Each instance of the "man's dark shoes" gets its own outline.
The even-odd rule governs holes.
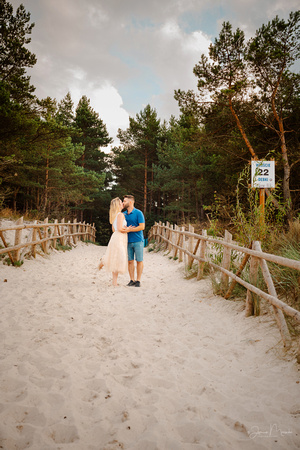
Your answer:
[[[136,281],[135,283],[135,287],[140,287],[140,281]]]
[[[136,282],[132,281],[134,280],[129,280],[131,281],[126,285],[129,286],[135,286]]]

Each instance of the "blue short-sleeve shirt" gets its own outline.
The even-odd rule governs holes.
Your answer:
[[[127,211],[124,212],[125,218],[126,218],[127,226],[131,225],[137,227],[141,223],[145,223],[145,219],[143,213],[139,210],[135,208],[134,207],[131,213]],[[129,232],[128,235],[128,243],[130,243],[144,241],[143,229],[139,231],[135,232]]]

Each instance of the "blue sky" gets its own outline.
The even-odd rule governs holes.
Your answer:
[[[75,107],[83,94],[90,98],[93,109],[97,111],[117,144],[116,136],[118,128],[127,129],[129,122],[129,116],[133,117],[148,104],[157,109],[158,116],[163,120],[168,120],[172,114],[178,117],[179,111],[174,96],[174,89],[196,89],[196,80],[193,74],[193,67],[199,60],[202,53],[207,54],[209,45],[218,35],[224,21],[230,21],[234,28],[244,29],[247,39],[255,34],[255,30],[276,16],[286,19],[290,12],[300,8],[297,0],[193,0],[10,0],[15,10],[22,2],[31,15],[31,20],[35,22],[30,49],[37,55],[37,64],[29,72],[39,98],[52,97],[59,101],[70,91]]]

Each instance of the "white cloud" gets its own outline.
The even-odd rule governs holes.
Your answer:
[[[181,31],[175,19],[171,19],[164,23],[161,29],[162,34],[171,39],[179,39],[181,36]]]
[[[100,117],[106,125],[109,135],[114,139],[113,146],[120,144],[116,136],[118,128],[125,129],[129,126],[129,115],[123,107],[123,101],[117,89],[113,86],[108,81],[101,85],[97,86],[92,83],[86,84],[84,79],[82,83],[74,83],[70,90],[71,96],[76,108],[77,105],[80,99],[83,95],[90,99],[91,108],[98,113]]]
[[[106,124],[110,135],[115,139],[117,130],[128,126],[128,110],[133,116],[149,103],[157,108],[158,116],[167,119],[171,114],[178,115],[178,106],[173,97],[174,89],[196,89],[196,80],[192,69],[199,60],[202,53],[207,53],[210,39],[214,39],[224,20],[229,20],[234,28],[240,27],[245,30],[247,38],[254,34],[256,29],[276,15],[287,18],[290,11],[298,8],[298,0],[215,0],[210,3],[204,0],[151,0],[146,2],[139,0],[50,0],[23,0],[22,2],[36,24],[33,30],[31,49],[37,56],[38,61],[35,67],[29,71],[32,83],[36,86],[36,93],[41,99],[49,96],[59,101],[70,90],[75,105],[83,94],[90,98],[91,104]],[[15,9],[21,4],[20,0],[10,0]]]
[[[108,82],[107,82],[102,86],[92,90],[93,97],[91,102],[93,108],[97,111],[104,122],[107,126],[108,131],[110,135],[115,139],[114,145],[119,145],[115,138],[118,128],[124,129],[128,128],[129,124],[129,115],[123,107],[123,101],[117,89]]]

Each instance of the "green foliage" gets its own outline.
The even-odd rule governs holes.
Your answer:
[[[23,265],[24,261],[22,260],[14,261],[14,263],[12,263],[11,259],[8,257],[7,257],[3,260],[3,264],[5,265],[9,265],[7,266],[13,265],[15,267],[21,267]]]
[[[96,112],[92,110],[89,99],[83,96],[78,105],[75,113],[72,99],[69,92],[59,103],[49,97],[39,100],[33,94],[34,88],[30,83],[30,78],[25,71],[36,63],[36,57],[26,47],[31,41],[30,37],[34,24],[30,24],[30,13],[26,12],[23,4],[17,9],[14,16],[12,4],[4,0],[0,4],[1,51],[0,58],[0,207],[7,207],[25,212],[36,211],[36,215],[63,216],[67,218],[78,214],[81,221],[86,209],[90,219],[93,219],[92,203],[103,191],[108,172],[106,156],[100,147],[105,147],[112,141],[107,132],[106,127]]]
[[[105,153],[99,149],[106,146],[113,141],[109,136],[105,125],[99,115],[91,108],[90,101],[86,96],[83,96],[78,103],[75,114],[74,124],[80,133],[80,136],[72,138],[75,143],[81,143],[84,147],[84,151],[80,158],[76,162],[86,170],[91,170],[97,172],[103,172],[106,166],[105,161]],[[69,110],[70,106],[70,98],[66,99],[69,105],[67,105],[67,111],[64,115],[66,121],[70,120],[70,114]]]
[[[277,293],[282,296],[289,305],[299,310],[300,310],[300,274],[298,270],[293,269],[271,263],[269,263],[271,274]],[[289,223],[288,230],[274,234],[271,244],[269,246],[269,251],[280,256],[281,256],[298,261],[300,260],[300,221],[298,219]]]
[[[68,92],[64,98],[59,102],[55,117],[57,122],[61,125],[62,125],[69,128],[69,129],[73,127],[74,123],[74,115],[73,111],[74,107],[74,104],[72,100],[70,92]]]
[[[111,198],[131,193],[136,196],[136,206],[146,214],[146,233],[154,222],[161,220],[175,223],[204,222],[209,218],[210,225],[209,234],[216,237],[223,220],[236,227],[236,237],[246,244],[253,239],[261,239],[264,245],[271,233],[272,227],[282,228],[285,213],[297,212],[300,207],[299,161],[300,75],[293,72],[293,64],[299,57],[299,11],[290,14],[288,20],[274,19],[260,28],[247,43],[241,29],[234,30],[229,22],[224,22],[219,35],[209,47],[209,57],[202,55],[193,70],[198,82],[198,92],[176,90],[175,97],[179,104],[181,113],[178,119],[171,117],[169,122],[161,122],[155,109],[148,105],[129,121],[129,128],[118,132],[120,146],[114,148],[110,156],[103,151],[112,141],[102,120],[92,107],[88,98],[83,96],[75,108],[69,91],[60,102],[50,98],[37,99],[26,71],[36,63],[36,57],[28,49],[34,24],[30,24],[30,15],[21,4],[14,14],[10,2],[2,0],[0,4],[1,47],[0,62],[0,208],[7,208],[40,217],[54,217],[77,218],[95,224],[97,229],[97,241],[106,246],[111,234],[108,213]],[[242,172],[246,161],[255,155],[261,160],[271,152],[276,161],[277,190],[267,199],[265,224],[260,224],[257,191],[247,189],[247,174]],[[278,212],[271,202],[275,198],[281,207]]]
[[[161,131],[160,120],[158,119],[156,110],[147,105],[135,118],[130,117],[128,130],[123,131],[119,129],[118,136],[121,145],[113,150],[113,156],[112,163],[114,167],[114,174],[116,178],[116,182],[122,187],[123,194],[134,194],[139,209],[143,210],[144,214],[152,214],[155,201],[160,202],[157,198],[158,193],[151,184],[153,180],[153,166],[157,161],[157,151],[158,145],[161,139]]]
[[[287,215],[290,219],[292,206],[292,198],[290,190],[290,180],[291,162],[294,158],[293,155],[294,149],[287,144],[286,132],[290,130],[285,120],[293,113],[290,109],[291,101],[299,93],[300,74],[292,73],[293,65],[300,57],[300,11],[291,12],[287,21],[276,17],[258,30],[254,38],[250,39],[247,48],[246,57],[249,68],[253,74],[256,90],[253,96],[256,107],[256,117],[259,123],[273,132],[278,141],[277,145],[280,149],[283,174],[282,189]]]
[[[247,165],[241,173],[238,182],[236,193],[236,204],[232,221],[234,226],[235,236],[236,240],[244,245],[248,245],[253,241],[257,240],[262,242],[263,248],[275,226],[278,229],[283,228],[285,215],[283,206],[281,209],[276,208],[270,197],[266,198],[264,214],[260,205],[259,196],[259,189],[254,189],[250,187],[250,165]],[[280,204],[279,188],[278,187],[272,192],[272,196]]]
[[[26,69],[34,66],[36,62],[36,56],[25,47],[31,42],[30,35],[35,24],[30,24],[30,13],[27,12],[22,4],[17,8],[15,16],[13,13],[13,7],[7,0],[1,0],[0,5],[0,45],[1,49],[0,56],[0,81],[5,85],[9,92],[12,99],[20,104],[24,104],[31,100],[34,87],[30,85],[30,77],[26,76]]]
[[[63,245],[59,243],[56,244],[56,249],[60,251],[64,251],[63,252],[72,250],[72,247],[68,245]]]
[[[198,95],[190,91],[186,92],[178,90],[175,95],[183,114],[193,114],[205,127],[206,132],[214,131],[213,140],[210,145],[218,143],[222,154],[222,162],[226,161],[223,152],[232,155],[231,170],[239,162],[250,157],[263,159],[271,150],[275,151],[279,169],[277,175],[282,180],[281,187],[287,217],[291,216],[292,208],[297,197],[291,193],[291,183],[294,191],[300,187],[295,188],[296,174],[296,166],[299,162],[298,126],[292,127],[288,125],[298,108],[300,75],[292,72],[294,62],[299,58],[300,50],[299,40],[300,34],[300,11],[291,13],[287,21],[276,18],[258,30],[255,37],[245,42],[244,33],[240,29],[234,30],[229,22],[224,22],[219,36],[209,48],[209,58],[202,54],[199,63],[194,66],[194,73],[198,81]],[[228,176],[225,171],[225,181]]]

